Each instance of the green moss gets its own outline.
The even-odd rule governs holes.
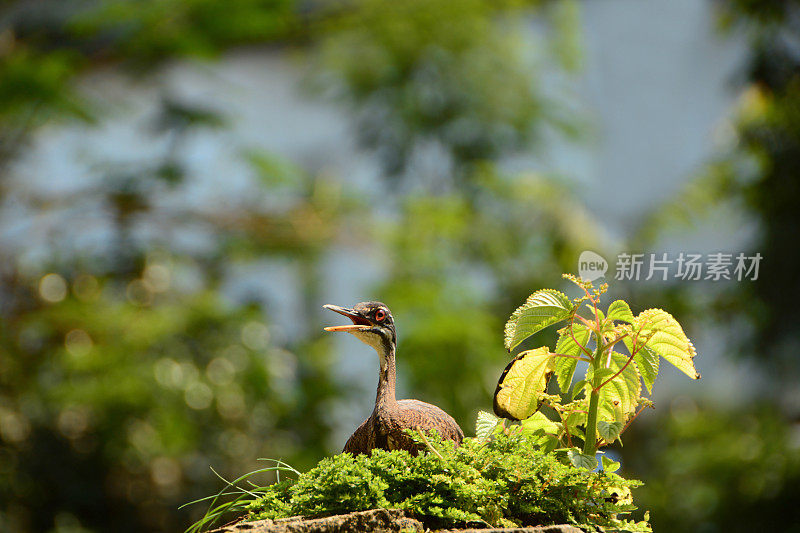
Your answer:
[[[462,526],[470,522],[482,522],[497,526],[547,525],[568,523],[592,529],[603,527],[621,531],[650,531],[649,525],[620,519],[619,515],[628,513],[635,508],[631,502],[629,488],[641,485],[639,481],[625,479],[613,473],[593,472],[573,466],[557,453],[544,454],[526,438],[501,435],[489,442],[467,438],[459,449],[432,436],[431,444],[439,453],[423,453],[415,457],[404,451],[374,450],[370,456],[342,454],[327,458],[293,482],[284,482],[266,487],[264,495],[248,504],[249,519],[278,518],[301,515],[315,517],[376,508],[393,508],[402,509],[419,518],[429,527]]]

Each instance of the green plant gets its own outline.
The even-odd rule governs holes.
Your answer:
[[[574,464],[595,468],[597,449],[621,439],[621,435],[644,408],[653,406],[651,401],[642,395],[642,382],[650,394],[659,369],[659,359],[663,358],[693,379],[701,378],[694,365],[695,349],[678,322],[668,313],[660,309],[648,309],[634,316],[628,304],[620,299],[612,302],[604,313],[599,306],[601,295],[607,291],[607,283],[596,288],[589,282],[565,273],[566,278],[582,289],[583,295],[573,299],[561,292],[550,289],[537,290],[511,316],[505,327],[505,346],[510,352],[530,336],[551,325],[566,322],[566,326],[560,329],[554,352],[546,346],[521,352],[503,371],[495,393],[494,410],[499,417],[522,421],[517,431],[534,435],[543,449],[567,448]],[[485,437],[497,429],[502,420],[481,412],[478,436]],[[571,385],[578,361],[588,362],[585,378]],[[560,395],[547,394],[547,385],[554,374],[560,390],[569,401],[564,402]],[[544,405],[549,406],[558,415],[559,421],[552,421],[538,409]],[[583,440],[582,452],[573,445],[573,436]],[[628,351],[627,355],[614,350],[622,342]],[[603,468],[609,468],[616,464],[603,457]],[[588,316],[582,314],[587,308]]]
[[[246,520],[274,519],[300,515],[314,517],[378,508],[401,509],[421,520],[427,528],[454,527],[475,524],[509,527],[525,525],[570,523],[594,531],[604,528],[620,531],[651,531],[647,520],[636,522],[618,517],[635,509],[629,489],[642,484],[637,480],[626,480],[611,472],[595,472],[571,465],[564,454],[543,453],[529,436],[499,434],[493,439],[466,438],[458,449],[431,432],[427,437],[412,433],[413,437],[427,446],[431,452],[413,456],[402,450],[388,451],[377,449],[370,455],[353,456],[346,453],[323,459],[315,468],[298,476],[295,481],[285,481],[265,487],[236,488],[236,481],[221,492],[239,492],[232,509],[247,512]],[[227,510],[226,504],[215,506],[216,499],[205,518],[192,527],[190,531],[198,531]]]
[[[261,487],[251,482],[250,477],[268,470],[291,470],[285,463],[254,472],[231,482],[212,500],[206,515],[189,529],[197,532],[232,512],[245,513],[245,520],[274,519],[300,515],[313,517],[378,508],[398,508],[424,521],[427,527],[466,525],[473,521],[496,526],[569,523],[589,529],[608,528],[618,531],[650,531],[648,514],[639,522],[617,517],[635,509],[629,488],[641,485],[640,481],[624,479],[614,473],[621,465],[603,456],[601,470],[597,472],[596,448],[615,442],[642,409],[653,404],[641,395],[641,382],[651,392],[661,356],[695,379],[699,377],[693,366],[694,348],[673,316],[659,309],[649,309],[634,317],[628,304],[618,299],[603,312],[597,307],[608,286],[595,289],[590,282],[566,274],[585,294],[573,300],[557,290],[544,289],[536,292],[512,315],[505,328],[505,345],[510,351],[536,332],[561,321],[568,324],[560,330],[555,352],[543,347],[520,353],[504,370],[495,393],[494,410],[503,417],[522,421],[511,430],[496,416],[480,411],[476,424],[477,438],[466,438],[459,449],[433,435],[411,434],[431,452],[413,456],[404,451],[373,450],[371,456],[341,454],[322,460],[316,467],[292,480]],[[545,391],[554,374],[562,391],[569,392],[579,359],[588,363],[585,378],[571,387],[568,403]],[[538,409],[547,404],[561,420],[552,421]],[[628,347],[629,356],[613,350],[620,341]],[[221,496],[234,495],[233,501],[217,504]],[[573,445],[573,438],[583,439],[582,450]],[[579,313],[584,307],[591,311],[588,317]],[[249,488],[238,487],[239,482],[249,482]]]

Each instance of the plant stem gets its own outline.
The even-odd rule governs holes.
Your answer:
[[[585,437],[583,453],[595,457],[597,448],[597,420],[599,404],[599,384],[597,379],[593,375],[593,380],[585,431]],[[604,347],[601,342],[598,342],[592,364],[595,375],[602,366],[602,351]]]
[[[597,418],[599,403],[599,390],[591,390],[589,408],[585,433],[585,439],[583,453],[586,455],[594,456],[596,453],[596,446]]]
[[[574,359],[582,361],[591,362],[591,359],[588,359],[588,358],[575,355],[564,354],[553,352],[551,352],[550,355],[560,357],[562,357]]]

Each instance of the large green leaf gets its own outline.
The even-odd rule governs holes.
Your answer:
[[[574,324],[572,330],[575,340],[570,336],[570,325],[559,330],[559,336],[556,345],[555,352],[561,354],[577,356],[583,353],[576,341],[585,347],[588,342],[591,331],[584,324]],[[559,357],[557,356],[554,361],[554,367],[559,387],[562,392],[567,392],[572,381],[577,362],[577,360],[569,357]]]
[[[605,385],[600,390],[598,413],[598,420],[609,422],[620,422],[625,423],[629,418],[636,411],[641,393],[641,379],[636,366],[633,362],[626,366],[623,372]],[[627,362],[628,356],[613,351],[608,368],[603,371],[603,375],[611,373],[611,376],[602,378],[605,380],[617,373]]]
[[[635,319],[629,306],[624,300],[616,300],[609,305],[607,315],[608,319],[623,321],[629,323],[633,323]]]
[[[647,339],[645,347],[665,359],[693,379],[700,379],[700,375],[695,368],[693,360],[696,355],[694,347],[675,318],[667,312],[660,309],[648,309],[637,315],[633,330],[638,330],[640,339]]]
[[[516,309],[505,326],[505,346],[508,351],[512,350],[528,337],[548,326],[568,318],[573,311],[574,307],[572,301],[564,294],[558,291],[550,289],[542,289],[532,294],[523,305]]]
[[[541,347],[536,349],[523,352],[511,361],[501,375],[495,392],[493,405],[494,411],[498,416],[514,420],[523,420],[532,415],[539,407],[539,393],[544,392],[552,372],[552,366],[553,356],[547,347]]]

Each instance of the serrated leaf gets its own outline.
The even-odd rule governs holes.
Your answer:
[[[597,429],[599,434],[606,442],[611,443],[615,441],[619,436],[623,426],[623,422],[608,422],[603,420],[599,420],[597,425]]]
[[[580,346],[574,341],[576,341],[585,347],[589,340],[591,332],[584,324],[573,324],[572,329],[572,335],[570,335],[570,325],[558,331],[559,335],[554,352],[567,355],[578,356],[583,353]],[[557,378],[559,387],[562,392],[567,392],[572,381],[577,362],[577,360],[569,357],[556,357],[554,364],[555,373]]]
[[[608,473],[612,473],[617,471],[620,467],[620,463],[610,459],[605,456],[601,456],[601,460],[603,471]]]
[[[577,363],[577,359],[562,357],[556,357],[554,364],[555,372],[559,388],[563,392],[568,391],[573,378]]]
[[[593,470],[597,468],[598,464],[596,457],[584,454],[575,449],[570,449],[567,453],[570,461],[575,467],[588,469],[589,470]]]
[[[483,439],[488,438],[494,431],[497,426],[501,423],[501,419],[485,411],[479,411],[477,416],[476,425],[476,438]]]
[[[615,422],[625,423],[636,411],[641,393],[641,378],[635,365],[632,363],[627,365],[622,373],[601,388],[598,409],[598,421]],[[623,367],[628,360],[628,356],[613,351],[608,370],[614,375]]]
[[[630,487],[618,486],[616,487],[610,487],[607,489],[610,497],[619,505],[624,506],[632,506],[633,499]],[[634,509],[636,507],[631,507]]]
[[[531,416],[521,422],[522,430],[523,434],[532,434],[537,431],[541,430],[546,433],[555,435],[559,433],[560,428],[559,424],[551,420],[541,412],[538,411]]]
[[[638,331],[640,337],[648,338],[644,346],[662,357],[693,379],[700,379],[700,375],[695,368],[693,360],[696,355],[694,347],[675,318],[667,312],[660,309],[648,309],[639,314],[635,319],[634,329]]]
[[[559,441],[557,437],[549,434],[538,440],[537,441],[538,446],[539,444],[540,450],[544,453],[549,453],[556,449],[559,445]]]
[[[629,323],[633,323],[635,319],[629,306],[624,300],[616,300],[609,305],[607,314],[607,318],[614,320],[620,320]]]
[[[658,374],[659,366],[659,357],[657,353],[645,345],[645,346],[638,350],[633,360],[636,364],[648,393],[652,394],[652,386]],[[624,342],[630,352],[632,349],[632,341],[628,336],[624,340]]]
[[[528,337],[548,326],[568,318],[574,309],[572,302],[567,296],[559,291],[548,289],[542,289],[532,294],[523,305],[516,309],[505,326],[504,344],[507,350],[511,351]]]
[[[532,415],[539,407],[538,395],[546,390],[547,383],[552,375],[552,355],[547,347],[541,347],[536,349],[523,352],[516,357],[506,367],[500,377],[494,396],[493,408],[496,415],[513,420],[523,420]]]

